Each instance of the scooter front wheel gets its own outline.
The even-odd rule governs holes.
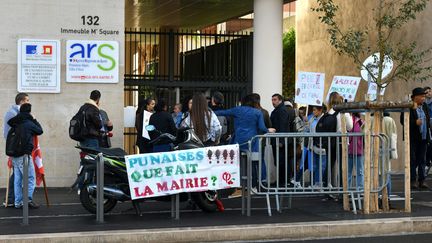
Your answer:
[[[214,212],[218,210],[217,203],[216,205],[216,200],[218,196],[216,191],[207,191],[203,192],[199,192],[191,193],[191,197],[196,204],[202,211],[207,212]]]
[[[96,202],[96,197],[89,193],[88,188],[88,184],[85,184],[82,188],[81,192],[80,193],[80,201],[83,207],[88,211],[93,214],[96,214],[97,207]],[[117,200],[110,198],[104,198],[104,213],[108,213],[110,211],[116,206]]]

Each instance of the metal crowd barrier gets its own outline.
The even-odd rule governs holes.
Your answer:
[[[361,142],[365,148],[365,137],[363,133],[272,133],[274,134],[257,135],[248,142],[249,147],[248,151],[243,151],[244,159],[246,163],[242,163],[242,211],[244,215],[246,207],[247,216],[251,216],[251,202],[252,196],[266,196],[268,215],[272,215],[270,198],[274,195],[277,211],[281,213],[282,196],[288,196],[288,208],[290,208],[293,195],[314,195],[326,194],[332,196],[350,195],[353,213],[357,213],[356,200],[361,210],[361,196],[364,192],[364,180],[361,175],[357,175],[357,167],[362,166],[366,155],[360,156],[355,145],[353,151],[348,151],[348,142],[350,138],[354,142]],[[374,180],[373,175],[378,174],[379,185],[374,188],[372,182],[370,192],[375,193],[381,192],[388,184],[390,142],[386,135],[372,135],[369,157],[374,155],[374,138],[379,139],[379,163],[377,168],[373,167],[372,159],[370,168],[372,177],[370,181]],[[259,143],[259,149],[255,153],[252,149],[255,142]],[[273,160],[271,162],[270,147],[273,153]],[[343,186],[345,180],[351,184]],[[274,169],[270,167],[273,161]],[[341,171],[346,171],[345,176]],[[348,169],[351,168],[351,174]]]

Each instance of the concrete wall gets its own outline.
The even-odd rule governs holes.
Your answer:
[[[320,23],[317,13],[312,12],[311,8],[317,6],[316,1],[312,0],[297,1],[296,25],[297,47],[296,57],[297,71],[323,72],[326,76],[325,90],[325,96],[331,83],[333,76],[337,75],[352,76],[360,76],[360,72],[351,59],[344,56],[339,56],[331,46],[329,42],[329,37],[326,31],[325,25]],[[373,22],[373,9],[378,1],[372,0],[334,0],[339,5],[338,20],[343,29],[350,27],[356,28],[368,26],[370,35],[369,37],[371,44],[376,39]],[[429,4],[426,10],[417,16],[416,20],[412,21],[396,34],[393,40],[398,41],[417,41],[421,49],[429,48],[432,37],[432,32],[427,31],[427,26],[431,26],[432,22],[432,4]],[[430,81],[424,83],[397,81],[388,87],[385,94],[385,100],[402,100],[409,94],[414,87],[421,86],[431,85]],[[392,114],[398,127],[399,135],[399,157],[402,157],[402,129],[399,123],[399,114]],[[364,100],[364,95],[367,91],[367,83],[362,80],[356,99],[359,100]],[[397,171],[402,171],[402,161],[398,160],[393,162],[393,169]]]
[[[61,41],[61,94],[36,94],[30,93],[30,100],[33,105],[33,113],[44,129],[44,133],[40,138],[47,183],[49,187],[68,186],[74,181],[79,163],[78,150],[74,148],[75,142],[68,137],[68,127],[70,119],[88,98],[91,90],[98,89],[102,92],[101,106],[108,114],[114,125],[114,135],[112,142],[114,147],[123,147],[123,103],[124,43],[124,1],[112,0],[94,0],[90,1],[76,0],[61,1],[55,0],[34,1],[22,0],[2,0],[2,8],[0,8],[0,94],[0,124],[3,124],[3,115],[14,102],[14,98],[17,93],[17,40],[22,38],[37,39],[55,39]],[[70,39],[119,41],[120,50],[119,84],[97,84],[65,83],[65,43]],[[87,29],[96,28],[119,31],[118,35],[83,34],[79,35],[69,34],[61,34],[61,28]],[[5,140],[0,138],[0,183],[2,187],[6,184],[7,170],[6,164],[7,158],[4,154]],[[99,26],[84,26],[81,19],[83,15],[99,16]]]

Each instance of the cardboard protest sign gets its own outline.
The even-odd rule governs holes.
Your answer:
[[[360,82],[361,78],[359,77],[343,76],[334,76],[332,83],[327,94],[326,100],[328,101],[330,93],[335,92],[337,92],[344,97],[347,101],[351,102],[355,100],[355,98]]]
[[[373,82],[369,82],[368,90],[367,94],[369,95],[369,100],[371,101],[375,101],[377,98],[377,84]],[[382,88],[380,92],[381,95],[384,95],[385,91],[385,88]]]
[[[239,145],[228,145],[224,146],[218,146],[159,153],[150,153],[125,156],[129,183],[132,200],[136,199],[153,197],[176,194],[183,192],[191,192],[221,189],[235,187],[240,187],[240,173],[239,168],[240,162],[239,149]]]
[[[302,72],[298,72],[298,78],[296,84],[295,102],[300,104],[313,105],[320,105],[323,103],[324,91],[324,87],[325,75],[324,73]]]

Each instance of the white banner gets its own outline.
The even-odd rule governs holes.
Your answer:
[[[325,75],[324,73],[302,72],[298,72],[298,78],[296,84],[295,102],[299,104],[312,105],[322,105],[323,101],[324,93],[324,87]]]
[[[238,145],[221,146],[207,147],[195,149],[174,151],[170,152],[141,154],[125,156],[130,190],[132,199],[147,198],[181,193],[182,192],[191,192],[213,190],[235,187],[240,187],[240,173],[239,168],[240,162],[239,149]]]
[[[61,68],[60,55],[60,50],[61,46],[59,40],[48,40],[26,39],[18,39],[18,63],[17,67],[18,75],[17,73],[18,79],[17,88],[19,92],[36,93],[60,93],[60,72]]]
[[[327,96],[326,100],[328,101],[330,93],[334,92],[338,92],[341,95],[349,102],[353,102],[355,99],[356,94],[360,83],[361,78],[359,77],[343,76],[334,76],[332,83],[327,94]]]
[[[117,41],[96,41],[74,40],[68,40],[66,43],[66,82],[73,82],[96,83],[117,83],[119,80],[119,46]]]

